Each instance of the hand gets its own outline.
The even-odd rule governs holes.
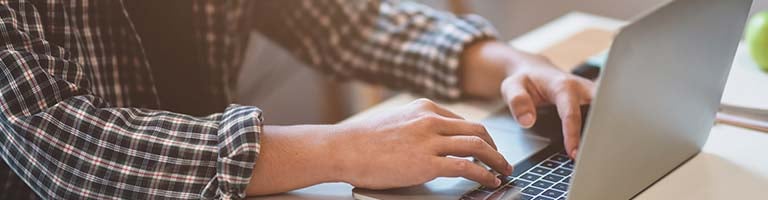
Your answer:
[[[264,126],[264,130],[260,137],[261,150],[246,191],[249,196],[279,193],[326,182],[346,182],[355,186],[374,189],[380,189],[409,186],[424,183],[437,177],[465,177],[490,187],[497,187],[501,182],[491,172],[469,160],[447,156],[475,157],[500,173],[510,175],[513,169],[497,150],[490,136],[482,125],[467,121],[426,99],[421,99],[399,108],[391,110],[370,118],[333,125]]]
[[[482,125],[464,120],[460,117],[426,99],[421,99],[404,106],[367,119],[341,124],[341,132],[336,139],[335,151],[342,164],[342,180],[355,186],[373,189],[382,189],[415,185],[424,183],[438,177],[464,177],[490,187],[498,187],[501,181],[492,173],[469,160],[446,156],[474,157],[482,161],[496,171],[506,175],[511,175],[513,168],[497,150],[490,136]]]
[[[595,87],[592,81],[564,72],[553,66],[547,59],[540,56],[532,56],[519,62],[514,71],[501,84],[502,95],[512,114],[522,127],[529,128],[535,124],[537,114],[536,107],[547,104],[555,104],[562,123],[565,148],[571,157],[576,158],[580,140],[582,117],[580,105],[590,103],[593,96]]]
[[[541,56],[533,55],[518,51],[506,45],[493,41],[483,41],[470,46],[463,55],[463,64],[466,68],[464,90],[475,96],[491,98],[501,95],[504,101],[508,106],[511,113],[522,127],[529,128],[536,123],[536,107],[548,104],[555,104],[562,122],[565,149],[572,158],[576,158],[580,141],[581,127],[582,123],[580,105],[590,103],[594,95],[595,86],[592,81],[565,72],[556,67],[548,60]],[[496,89],[500,92],[495,92],[490,89]]]

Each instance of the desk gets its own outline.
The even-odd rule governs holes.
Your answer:
[[[636,199],[755,199],[759,197],[768,197],[768,139],[768,134],[725,125],[714,125],[709,138],[702,152],[639,195]],[[528,52],[536,53],[587,28],[598,28],[613,31],[618,30],[625,22],[583,13],[574,12],[561,17],[512,41],[511,45]],[[722,102],[738,105],[768,108],[768,75],[760,73],[751,60],[744,45],[740,45]],[[351,185],[340,183],[331,183],[318,185],[284,194],[267,197],[269,199],[351,199]],[[471,121],[479,121],[504,106],[501,102],[462,102],[441,104]],[[392,107],[406,104],[418,97],[403,93],[346,120],[355,120]],[[764,90],[756,90],[755,87],[764,87]]]

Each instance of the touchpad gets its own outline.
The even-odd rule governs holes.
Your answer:
[[[552,143],[559,143],[555,145],[562,145],[562,137],[561,122],[555,106],[546,106],[537,109],[537,119],[534,127],[527,129],[521,128],[506,108],[499,111],[482,121],[500,151],[511,164],[517,164],[547,147]],[[584,112],[583,116],[585,120],[589,108],[588,104],[581,107]]]
[[[482,121],[492,138],[501,154],[506,158],[509,163],[514,165],[522,161],[547,147],[550,143],[550,139],[541,135],[533,133],[532,130],[521,128],[510,114],[505,114],[501,112],[488,118],[487,118]]]

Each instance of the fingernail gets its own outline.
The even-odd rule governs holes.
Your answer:
[[[497,178],[495,178],[494,187],[496,187],[500,186],[501,182],[501,180]]]
[[[525,128],[528,128],[532,126],[534,118],[533,119],[533,114],[529,113],[524,113],[526,114],[519,115],[517,119],[518,119],[518,123]]]
[[[578,149],[573,149],[571,152],[571,155],[575,161],[576,158],[578,153]]]
[[[509,164],[508,164],[506,168],[507,173],[506,174],[507,176],[511,176],[513,171],[513,166]]]

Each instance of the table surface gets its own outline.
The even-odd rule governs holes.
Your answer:
[[[751,199],[768,196],[768,155],[768,134],[726,125],[714,125],[706,145],[700,153],[636,197],[638,199]],[[571,35],[589,28],[597,28],[612,31],[620,29],[626,22],[579,12],[571,12],[510,42],[515,48],[534,53],[539,52],[567,38]],[[722,102],[730,104],[768,109],[768,91],[757,89],[768,87],[768,74],[760,72],[756,65],[750,58],[745,45],[740,45],[731,70]],[[302,189],[284,194],[253,199],[352,199],[350,185],[342,183],[328,183]],[[479,121],[504,106],[501,102],[459,102],[457,103],[440,103],[448,109],[470,120]],[[418,97],[407,94],[401,94],[356,115],[346,120],[355,120],[379,111],[408,103]]]

